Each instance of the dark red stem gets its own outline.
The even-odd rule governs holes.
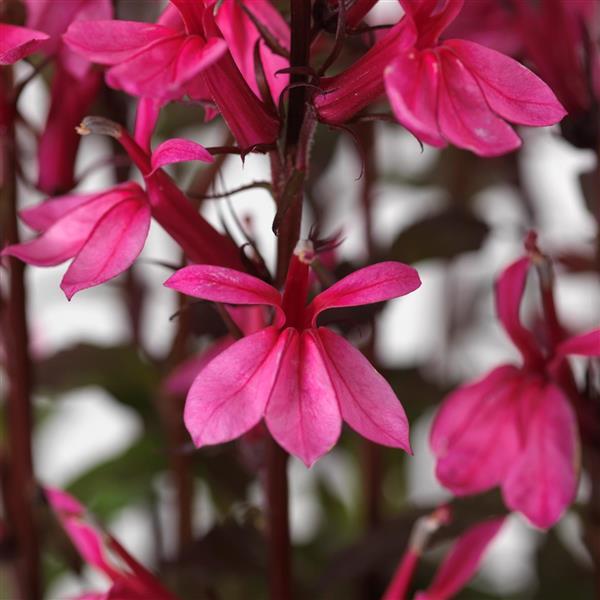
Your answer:
[[[19,259],[7,258],[8,270],[8,296],[3,312],[2,324],[4,332],[3,337],[6,344],[6,356],[8,383],[7,405],[8,489],[4,490],[5,508],[8,522],[16,543],[16,569],[18,589],[22,600],[38,600],[41,596],[39,545],[34,510],[35,489],[31,446],[32,428],[31,380],[31,366],[28,348],[28,333],[24,276],[25,265]],[[1,204],[4,224],[2,245],[18,243],[17,212],[17,192],[16,179],[17,155],[14,122],[16,115],[16,108],[11,98],[12,73],[9,67],[0,68],[0,176]]]

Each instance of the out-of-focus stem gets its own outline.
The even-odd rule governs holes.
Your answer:
[[[8,383],[7,405],[8,489],[4,491],[8,524],[12,527],[16,542],[16,568],[18,587],[21,600],[36,600],[41,597],[39,545],[36,527],[33,502],[35,491],[31,443],[32,429],[31,385],[31,366],[28,348],[28,333],[24,279],[25,264],[12,257],[7,259],[8,267],[8,295],[2,321],[6,346],[6,356]],[[11,68],[5,67],[0,70],[0,204],[3,214],[3,238],[2,245],[18,243],[16,170],[17,155],[14,122],[15,124],[16,110],[11,94],[13,82]]]

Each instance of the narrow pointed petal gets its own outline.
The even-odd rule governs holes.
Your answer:
[[[214,157],[201,145],[189,140],[177,138],[172,138],[160,144],[152,154],[151,159],[152,172],[166,165],[180,162],[191,161],[214,162]]]
[[[319,328],[316,333],[321,344],[321,352],[337,397],[342,417],[352,428],[365,438],[383,445],[401,448],[410,453],[409,426],[405,412],[400,402],[387,382],[360,352],[344,339],[325,328]]]
[[[438,109],[438,122],[442,135],[449,141],[459,147],[468,149],[481,156],[488,157],[501,155],[516,149],[521,145],[521,140],[507,123],[494,114],[487,103],[476,80],[466,67],[449,50],[438,50],[440,57],[440,75]]]
[[[501,53],[472,42],[463,40],[446,40],[443,46],[451,48],[453,52],[477,80],[488,104],[495,113],[511,122],[524,125],[537,126],[551,125],[557,123],[565,116],[566,112],[548,85],[519,62]]]
[[[194,443],[198,447],[226,442],[236,438],[247,432],[261,420],[281,361],[281,356],[286,345],[287,335],[281,335],[275,327],[269,327],[257,333],[243,338],[221,353],[204,368],[190,389],[185,406],[184,421]]]
[[[404,9],[408,18],[412,20],[418,30],[419,38],[418,42],[421,47],[427,47],[435,45],[440,35],[449,24],[453,21],[463,8],[464,0],[415,0],[400,0],[400,3]]]
[[[550,527],[558,521],[575,496],[577,486],[579,466],[579,454],[576,419],[568,399],[557,386],[534,380],[527,391],[526,408],[523,414],[523,427],[526,428],[527,444],[509,472],[502,488],[504,499],[510,509],[521,512],[534,525],[544,529]]]
[[[335,393],[315,332],[308,330],[299,334],[296,330],[288,329],[288,341],[278,374],[265,413],[266,424],[275,439],[286,451],[301,459],[309,468],[318,459],[332,448],[340,435],[342,421]]]
[[[457,495],[479,493],[500,483],[510,468],[522,447],[518,424],[517,404],[519,389],[523,386],[520,371],[511,365],[498,368],[476,383],[459,388],[445,399],[433,422],[430,440],[431,447],[437,458],[436,475],[440,482]]]
[[[141,97],[138,102],[136,114],[136,119],[134,133],[134,138],[136,142],[147,154],[151,154],[151,142],[153,133],[160,114],[161,102],[155,98]]]
[[[307,310],[314,326],[318,314],[324,310],[331,308],[348,307],[380,302],[405,295],[419,288],[421,284],[417,271],[409,266],[398,262],[388,261],[375,264],[358,270],[340,280],[314,298]]]
[[[274,287],[251,275],[227,268],[208,265],[192,265],[179,270],[166,281],[164,285],[181,293],[211,301],[232,304],[266,305],[275,307],[281,319],[284,317],[281,308],[281,294]]]
[[[44,41],[49,39],[48,35],[40,31],[17,26],[0,23],[0,65],[10,65],[33,53],[42,45]]]
[[[61,283],[61,287],[69,300],[78,291],[100,284],[118,275],[128,269],[140,253],[144,245],[150,225],[151,217],[149,205],[136,199],[128,199],[114,206],[99,220],[66,272]]]
[[[474,575],[489,545],[498,534],[506,518],[502,517],[482,522],[468,529],[454,544],[440,567],[430,587],[424,592],[417,593],[414,600],[448,600],[454,597],[469,581]]]
[[[541,355],[532,333],[521,324],[519,313],[527,277],[531,264],[528,256],[518,260],[505,269],[500,276],[496,285],[496,308],[499,318],[508,334],[523,356],[525,362],[539,362]]]
[[[592,357],[595,356],[600,356],[600,328],[586,333],[575,336],[566,340],[559,345],[556,352],[564,356],[572,354]]]
[[[446,142],[441,135],[437,121],[437,107],[439,72],[439,63],[434,53],[429,52],[419,53],[412,51],[399,55],[386,69],[384,74],[386,90],[392,109],[398,121],[423,142],[438,147],[446,146]]]

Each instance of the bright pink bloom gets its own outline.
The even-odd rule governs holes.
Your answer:
[[[67,44],[88,59],[111,67],[106,74],[107,84],[137,96],[154,98],[162,103],[188,95],[194,99],[210,99],[215,103],[239,143],[244,149],[274,141],[278,135],[279,123],[276,115],[272,114],[251,89],[236,65],[213,15],[213,3],[208,0],[191,3],[180,0],[173,0],[158,24],[124,21],[100,21],[72,24],[64,38]]]
[[[496,156],[520,147],[521,140],[507,122],[533,126],[550,125],[559,122],[566,113],[548,86],[518,62],[498,52],[465,40],[446,40],[440,43],[438,38],[461,10],[464,0],[445,0],[440,9],[438,0],[400,0],[406,11],[405,17],[366,54],[346,71],[320,83],[325,92],[316,98],[315,103],[322,119],[334,123],[346,121],[381,94],[384,85],[396,118],[419,139],[434,146],[443,147],[449,142],[483,156]]]
[[[309,305],[305,305],[308,289],[309,266],[303,246],[299,245],[292,260],[283,295],[275,288],[252,276],[228,269],[209,266],[191,266],[178,271],[164,284],[188,295],[222,303],[267,305],[275,308],[274,324],[238,341],[215,358],[200,373],[188,395],[184,417],[186,425],[196,446],[221,443],[238,437],[252,428],[264,417],[267,427],[280,445],[310,466],[333,446],[340,435],[342,419],[363,436],[376,442],[410,451],[408,424],[404,410],[387,382],[373,368],[360,352],[335,333],[316,324],[318,315],[325,309],[379,302],[407,294],[419,287],[420,281],[415,270],[401,263],[387,262],[364,268],[346,277],[315,297]]]
[[[448,600],[452,598],[466,585],[476,572],[484,555],[490,544],[498,534],[504,522],[503,517],[482,522],[468,529],[456,542],[452,547],[437,572],[433,582],[427,590],[416,594],[415,600]]]
[[[116,540],[88,522],[85,508],[74,498],[62,490],[51,488],[44,488],[44,494],[53,511],[75,547],[85,562],[107,576],[112,582],[111,588],[105,593],[88,593],[80,596],[78,600],[149,600],[176,600],[172,594],[162,586],[155,576],[132,557]],[[117,563],[110,553],[117,556],[121,560]]]
[[[28,263],[40,266],[51,266],[73,259],[62,280],[61,287],[69,299],[78,291],[103,283],[126,270],[133,262],[142,250],[150,224],[150,208],[146,195],[136,183],[127,182],[102,193],[69,196],[48,200],[35,207],[22,211],[20,215],[24,222],[41,234],[37,239],[6,247],[1,254],[14,256]]]
[[[7,65],[12,64],[37,51],[44,41],[48,39],[48,35],[40,31],[12,25],[0,23],[0,65]]]
[[[549,341],[543,346],[520,321],[519,310],[531,259],[525,256],[505,269],[498,282],[496,298],[498,316],[508,334],[523,356],[523,366],[506,365],[496,368],[482,379],[458,389],[445,399],[433,423],[430,442],[437,459],[436,473],[439,480],[456,495],[479,493],[499,484],[508,507],[522,513],[536,526],[546,528],[555,523],[573,499],[576,492],[579,456],[576,418],[567,396],[568,391],[560,374],[566,353],[600,356],[600,329],[560,343]]]

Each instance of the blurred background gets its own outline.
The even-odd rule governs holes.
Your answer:
[[[520,360],[495,318],[492,284],[502,269],[521,254],[523,237],[529,228],[537,229],[541,248],[556,259],[558,313],[572,333],[599,326],[600,284],[595,269],[598,189],[590,188],[586,198],[582,182],[597,166],[594,151],[575,147],[561,136],[560,128],[519,131],[525,140],[521,151],[498,159],[481,159],[465,151],[423,149],[401,126],[380,122],[360,134],[369,141],[367,171],[351,138],[319,125],[303,223],[306,232],[316,222],[325,236],[341,231],[343,239],[332,260],[338,274],[380,258],[400,260],[416,267],[424,284],[416,293],[371,310],[357,311],[337,324],[359,347],[365,348],[392,384],[411,420],[414,457],[382,447],[375,459],[384,497],[376,508],[369,504],[363,473],[364,463],[373,460],[356,434],[345,429],[340,444],[308,471],[295,457],[289,463],[295,577],[301,598],[360,598],[362,586],[386,584],[402,553],[414,519],[452,497],[437,484],[427,440],[434,409],[449,390],[503,362]],[[210,588],[219,589],[219,598],[264,598],[263,490],[256,469],[262,451],[260,441],[249,439],[196,451],[168,422],[169,402],[181,406],[183,398],[165,391],[163,382],[178,362],[207,347],[226,331],[209,305],[189,305],[182,314],[177,295],[161,285],[181,260],[180,251],[155,222],[142,255],[130,273],[110,283],[84,291],[68,303],[58,285],[65,267],[27,268],[28,308],[35,361],[35,468],[42,484],[68,489],[143,563],[159,571],[165,582],[184,599],[211,598]],[[458,598],[574,600],[593,598],[591,560],[581,539],[580,507],[589,499],[589,482],[583,476],[577,502],[561,522],[545,535],[513,516],[487,554],[480,574]],[[201,210],[216,227],[225,223],[241,243],[240,223],[253,238],[271,268],[275,263],[275,239],[270,228],[276,210],[270,194],[260,188],[204,202]],[[88,589],[106,589],[108,582],[79,563],[65,539],[50,526],[45,530],[44,563],[48,600],[68,598]],[[154,144],[174,136],[192,139],[206,146],[222,145],[228,134],[219,120],[203,125],[201,108],[170,104],[161,116]],[[99,191],[115,183],[113,167],[93,168],[114,149],[106,139],[94,135],[82,140],[75,173],[87,173],[78,191]],[[236,155],[225,158],[211,191],[213,195],[269,178],[268,158],[251,154],[243,163]],[[192,472],[191,541],[181,553],[176,522],[176,474],[182,463]],[[502,507],[498,492],[456,502],[456,521],[443,535],[452,535]],[[23,92],[19,108],[35,128],[43,128],[49,101],[46,83],[40,77]],[[418,567],[418,588],[426,588],[446,547],[443,539]],[[170,170],[184,190],[208,168],[187,164]],[[35,147],[31,135],[21,132],[27,178],[36,179]],[[192,332],[182,352],[174,358],[174,343],[183,313]],[[19,192],[23,207],[38,203],[44,196],[23,184]],[[371,201],[372,233],[365,232],[365,185]],[[536,290],[531,286],[526,300],[535,308]],[[16,74],[25,77],[31,67],[21,62]],[[104,91],[122,101],[120,93]],[[126,107],[130,124],[133,106]],[[23,227],[24,239],[33,234]]]

